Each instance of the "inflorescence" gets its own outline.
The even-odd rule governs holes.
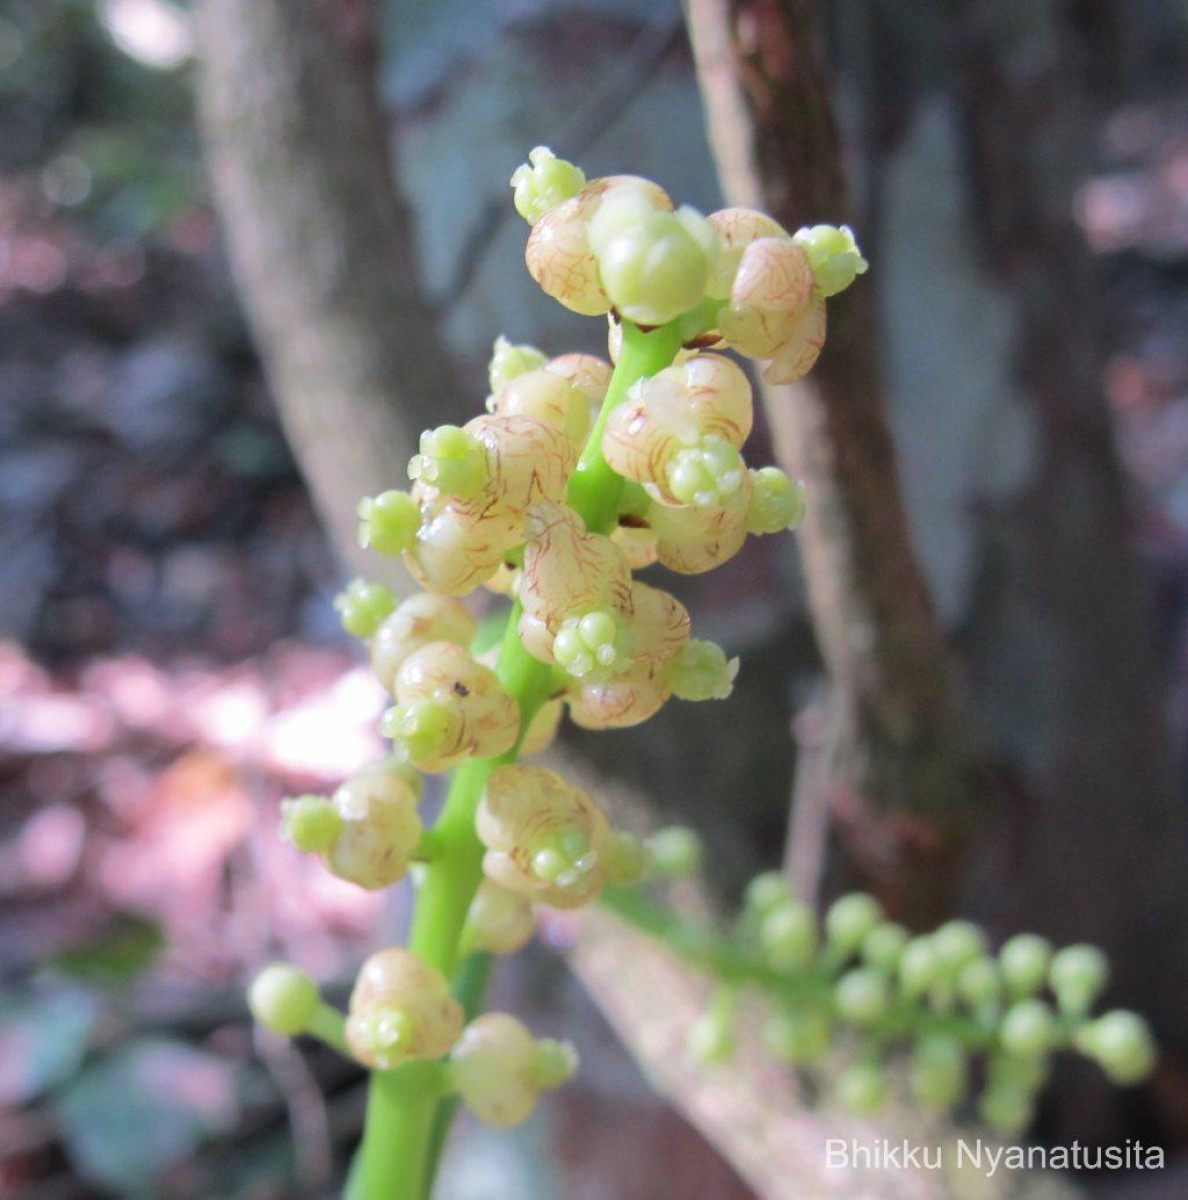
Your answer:
[[[509,1014],[467,1015],[455,994],[459,965],[472,953],[510,954],[531,937],[535,904],[574,909],[604,894],[630,915],[635,885],[648,878],[696,869],[697,845],[687,830],[665,830],[646,843],[613,825],[593,797],[551,769],[522,762],[548,747],[564,714],[585,729],[616,729],[644,722],[671,698],[699,702],[729,697],[739,664],[718,644],[693,637],[689,612],[672,594],[634,576],[654,562],[682,575],[706,572],[736,555],[748,537],[794,529],[806,511],[803,487],[774,466],[748,467],[742,453],[754,420],[751,383],[727,350],[760,362],[766,382],[791,383],[813,367],[825,337],[827,301],[868,269],[849,229],[820,225],[790,234],[763,214],[733,207],[704,217],[643,178],[618,176],[587,181],[579,168],[538,147],[512,177],[515,207],[531,226],[525,261],[542,290],[576,313],[609,316],[609,362],[583,353],[553,356],[499,338],[490,365],[486,413],[425,432],[407,470],[411,486],[365,499],[359,506],[360,543],[403,560],[424,591],[399,602],[384,586],[357,580],[336,601],[345,629],[365,641],[375,673],[393,700],[380,723],[393,755],[364,768],[330,796],[300,795],[283,803],[283,834],[341,878],[371,890],[395,885],[419,862],[417,908],[408,946],[380,950],[362,966],[345,1017],[325,1003],[308,977],[286,965],[269,966],[251,988],[251,1008],[262,1023],[285,1036],[311,1032],[392,1079],[413,1061],[439,1064],[432,1095],[403,1097],[404,1113],[453,1093],[489,1124],[513,1125],[576,1068],[572,1047],[535,1038]],[[965,1094],[968,1055],[983,1050],[990,1062],[980,1113],[1000,1129],[1023,1126],[1052,1050],[1076,1046],[1125,1084],[1146,1074],[1153,1056],[1145,1026],[1130,1013],[1087,1016],[1106,979],[1101,954],[1085,946],[1053,953],[1041,938],[1015,938],[991,959],[976,928],[956,921],[921,939],[886,921],[869,896],[844,897],[819,921],[777,878],[762,875],[751,885],[729,980],[694,1037],[708,1059],[728,1053],[737,987],[754,984],[775,1003],[764,1037],[774,1059],[803,1066],[821,1059],[839,1028],[854,1033],[860,1056],[834,1083],[849,1107],[869,1112],[884,1094],[880,1055],[892,1044],[910,1042],[912,1091],[921,1104],[949,1108]],[[462,599],[482,588],[511,600],[506,632],[493,646]],[[429,829],[421,819],[422,774],[455,772],[442,817]],[[375,1165],[363,1161],[355,1175],[364,1190]],[[409,1179],[433,1169],[408,1163]]]

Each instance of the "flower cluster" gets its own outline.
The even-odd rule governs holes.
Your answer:
[[[676,204],[656,183],[625,175],[596,180],[539,147],[512,178],[516,210],[531,224],[525,262],[543,290],[577,313],[610,316],[609,358],[546,354],[499,338],[490,365],[485,413],[426,431],[407,469],[409,484],[361,501],[359,540],[381,554],[401,556],[423,592],[399,601],[384,586],[357,580],[336,601],[345,630],[362,639],[391,704],[380,719],[393,755],[365,768],[329,796],[300,795],[283,803],[283,834],[343,879],[376,890],[410,876],[419,887],[408,944],[378,951],[362,966],[345,1015],[332,1010],[303,973],[277,963],[252,986],[251,1005],[260,1022],[285,1036],[313,1032],[387,1079],[383,1113],[401,1112],[410,1157],[393,1176],[383,1137],[366,1137],[352,1186],[361,1198],[422,1195],[435,1105],[452,1093],[493,1126],[514,1125],[576,1068],[569,1046],[536,1038],[508,1014],[479,1015],[478,971],[461,970],[469,955],[512,953],[532,936],[535,905],[574,909],[600,898],[627,911],[643,877],[694,871],[698,846],[686,830],[664,830],[646,843],[617,828],[587,791],[547,767],[522,762],[547,747],[564,716],[589,729],[616,729],[644,722],[671,699],[705,701],[729,697],[739,664],[718,644],[693,637],[689,612],[672,594],[635,573],[656,564],[680,574],[703,573],[731,559],[749,537],[795,528],[806,509],[802,487],[774,466],[749,466],[742,455],[754,421],[751,383],[729,352],[762,362],[767,382],[790,383],[812,368],[825,335],[826,302],[867,269],[849,229],[820,226],[789,233],[763,214],[732,208],[706,216]],[[731,977],[752,979],[780,1001],[766,1031],[770,1050],[785,1063],[813,1063],[842,1025],[876,1048],[896,1036],[914,1036],[912,1083],[921,1103],[950,1105],[964,1092],[967,1054],[977,1048],[991,1055],[982,1113],[1001,1128],[1023,1121],[1051,1050],[1075,1045],[1124,1083],[1147,1071],[1152,1053],[1143,1025],[1129,1013],[1087,1017],[1105,976],[1096,952],[1074,947],[1050,958],[1044,943],[1014,941],[993,961],[973,928],[956,922],[921,940],[888,923],[868,896],[843,898],[819,922],[778,880],[756,882],[731,952]],[[853,1108],[872,1108],[883,1086],[877,1064],[865,1058],[836,1085]],[[734,993],[723,992],[696,1037],[706,1055],[728,1053]],[[442,811],[429,828],[421,817],[422,774],[454,773]],[[481,609],[511,602],[497,633]],[[701,936],[675,939],[682,946],[705,946]]]
[[[1118,1009],[1095,1017],[1090,1012],[1107,984],[1108,967],[1102,952],[1087,944],[1056,949],[1036,934],[1018,934],[992,955],[981,930],[958,919],[918,937],[885,918],[876,900],[860,892],[838,898],[819,921],[813,909],[793,896],[784,876],[766,873],[752,881],[733,941],[750,955],[752,980],[772,1004],[761,1035],[770,1056],[800,1069],[823,1065],[839,1041],[848,1046],[848,1063],[834,1073],[829,1085],[841,1106],[860,1114],[874,1112],[888,1099],[889,1075],[883,1059],[895,1047],[907,1049],[906,1083],[915,1104],[940,1111],[957,1107],[970,1090],[972,1056],[985,1056],[977,1108],[984,1123],[1005,1134],[1017,1134],[1031,1122],[1036,1095],[1047,1079],[1052,1054],[1073,1049],[1096,1061],[1114,1083],[1128,1085],[1142,1081],[1153,1070],[1156,1052],[1144,1021],[1134,1013]],[[710,1060],[724,1058],[733,1048],[736,1001],[733,987],[719,996],[693,1032],[693,1049]]]

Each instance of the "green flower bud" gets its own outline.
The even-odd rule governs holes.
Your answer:
[[[716,253],[717,238],[708,222],[693,210],[683,208],[677,212],[657,211],[640,189],[625,187],[614,190],[599,206],[589,225],[589,244],[597,257],[601,284],[617,310],[626,319],[648,327],[664,324],[700,304]]]
[[[821,1059],[829,1049],[831,1040],[831,1024],[829,1014],[823,1008],[787,1008],[774,1014],[765,1021],[762,1032],[763,1042],[769,1054],[778,1061],[791,1065],[806,1066]]]
[[[293,1037],[306,1031],[313,1016],[320,1004],[318,989],[310,977],[304,972],[287,964],[275,963],[268,966],[257,975],[250,988],[248,998],[249,1008],[257,1021],[274,1032],[287,1037]]]
[[[807,254],[817,290],[825,297],[836,295],[850,286],[857,276],[866,272],[869,265],[860,252],[850,228],[820,225],[799,230],[791,239],[803,247]]]
[[[838,1102],[845,1110],[855,1115],[864,1116],[878,1111],[885,1104],[887,1092],[883,1069],[874,1063],[862,1063],[847,1068],[838,1079],[836,1089]]]
[[[702,852],[701,839],[694,830],[683,826],[672,826],[661,830],[647,839],[646,845],[651,854],[653,874],[661,878],[690,878],[696,875],[700,867]]]
[[[342,834],[345,822],[328,798],[316,795],[305,795],[283,800],[281,804],[281,835],[299,850],[306,853],[327,853]]]
[[[529,153],[529,161],[516,169],[509,182],[514,191],[514,204],[517,211],[531,226],[543,213],[578,194],[586,186],[586,177],[580,168],[565,160],[557,158],[548,148],[539,145]]]
[[[548,359],[541,351],[530,345],[519,345],[511,343],[507,338],[500,336],[495,341],[488,369],[488,381],[492,393],[497,393],[515,378],[534,370],[543,368]]]
[[[554,639],[552,648],[557,664],[575,678],[595,682],[623,674],[633,665],[634,643],[629,631],[616,614],[607,608],[564,619]]]
[[[371,638],[382,623],[395,610],[396,601],[390,590],[382,585],[356,578],[334,598],[334,606],[340,617],[342,626],[347,633],[366,639]]]
[[[812,960],[817,944],[817,924],[815,915],[809,906],[799,901],[787,899],[770,908],[762,918],[759,929],[759,938],[766,960],[773,970],[780,972],[794,972],[802,969]]]
[[[420,453],[410,460],[408,471],[409,477],[436,488],[446,494],[463,498],[473,497],[483,490],[490,478],[486,448],[475,436],[458,426],[443,425],[422,433],[419,446]]]
[[[967,964],[985,953],[985,936],[979,928],[970,922],[961,920],[954,920],[941,925],[931,935],[933,948],[944,971],[953,977]]]
[[[900,957],[909,940],[908,931],[902,926],[893,922],[882,922],[870,931],[863,940],[861,947],[861,957],[871,966],[887,971],[893,971],[897,968]]]
[[[409,549],[414,542],[421,525],[420,507],[409,493],[391,489],[373,498],[363,498],[357,509],[359,519],[358,540],[361,548],[371,547],[380,553],[394,555]]]
[[[607,882],[613,886],[624,887],[632,886],[642,878],[650,865],[651,855],[643,843],[631,833],[623,830],[614,830],[609,836],[602,852],[606,870]]]
[[[393,706],[384,712],[380,722],[380,731],[383,736],[392,739],[399,751],[413,764],[422,763],[433,758],[458,741],[463,719],[454,706],[426,699]]]
[[[909,1085],[917,1101],[925,1107],[937,1110],[952,1108],[958,1103],[964,1093],[966,1085],[966,1056],[964,1048],[957,1038],[941,1034],[924,1036],[917,1044],[913,1053],[909,1076]]]
[[[1044,1002],[1036,1000],[1025,1000],[1015,1003],[1005,1014],[999,1032],[1000,1043],[1007,1053],[1021,1057],[1043,1058],[1056,1046],[1059,1034],[1053,1013]]]
[[[783,471],[774,466],[751,471],[753,487],[747,515],[747,531],[752,534],[773,534],[798,527],[806,514],[806,496],[803,483],[793,480]]]
[[[1030,1096],[1036,1094],[1046,1083],[1050,1070],[1050,1060],[1046,1058],[1020,1057],[999,1051],[991,1055],[989,1063],[989,1077],[991,1085],[996,1086],[1000,1084],[1015,1089],[1021,1090]]]
[[[889,991],[887,977],[880,971],[866,966],[847,971],[837,982],[834,994],[834,1008],[839,1017],[855,1025],[868,1026],[876,1023],[886,1014],[889,1004]]]
[[[1106,1014],[1077,1031],[1075,1036],[1078,1047],[1096,1061],[1114,1083],[1124,1086],[1140,1083],[1150,1076],[1157,1064],[1157,1051],[1148,1026],[1144,1019],[1137,1014],[1126,1010],[1116,1010]]]
[[[786,903],[792,899],[791,887],[787,876],[778,871],[768,871],[755,876],[747,886],[744,901],[746,908],[757,915],[763,916],[779,905]]]
[[[690,638],[666,668],[665,679],[675,696],[686,701],[701,701],[729,698],[740,666],[738,658],[728,658],[723,648],[711,641]]]
[[[559,1087],[576,1073],[579,1063],[577,1053],[572,1043],[551,1039],[541,1039],[536,1043],[532,1073],[538,1088],[549,1090]]]
[[[1052,946],[1046,939],[1037,935],[1024,933],[1015,936],[1004,943],[999,952],[999,963],[1008,992],[1015,997],[1031,996],[1039,992],[1045,983],[1052,955]]]
[[[911,940],[901,954],[899,965],[899,981],[901,990],[907,998],[917,998],[931,989],[939,980],[941,973],[941,965],[930,936],[921,936]]]
[[[710,1009],[699,1018],[690,1029],[689,1040],[689,1050],[698,1061],[708,1065],[726,1063],[737,1051],[737,1037],[734,1026],[737,997],[733,989],[722,987],[716,991]]]
[[[995,1006],[1000,1002],[1002,990],[1002,980],[994,961],[984,956],[980,956],[962,967],[957,977],[956,986],[959,997],[971,1008],[976,1010]]]
[[[706,435],[697,445],[680,449],[673,455],[666,468],[667,482],[673,497],[681,503],[703,508],[719,508],[741,489],[746,472],[746,468],[738,449],[726,439],[716,435]]]
[[[870,932],[883,920],[883,912],[877,901],[871,896],[864,893],[854,893],[840,898],[831,905],[825,916],[825,928],[828,941],[840,954],[849,954],[856,951]]]
[[[1056,953],[1052,959],[1049,974],[1049,981],[1061,1010],[1070,1016],[1084,1016],[1103,992],[1108,979],[1108,962],[1105,955],[1093,945],[1079,944],[1066,947]]]
[[[982,1120],[997,1133],[1007,1136],[1017,1135],[1027,1128],[1033,1118],[1033,1103],[1031,1094],[1023,1089],[1003,1083],[991,1085],[979,1098],[978,1109]]]

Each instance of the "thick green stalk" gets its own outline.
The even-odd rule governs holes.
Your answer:
[[[675,323],[646,332],[630,322],[624,322],[622,328],[623,337],[617,365],[600,412],[569,486],[568,505],[583,518],[589,531],[606,533],[615,525],[623,481],[606,463],[602,450],[602,438],[610,413],[626,399],[628,391],[639,379],[653,375],[671,363],[681,345],[680,333]]]
[[[442,1068],[440,1063],[408,1063],[393,1070],[372,1072],[363,1142],[347,1188],[348,1200],[424,1200],[429,1196],[453,1106],[441,1103]],[[498,766],[515,761],[519,745],[497,759],[473,759],[455,772],[444,808],[432,831],[434,852],[418,893],[408,948],[453,980],[459,968],[459,940],[471,901],[482,877],[483,848],[474,831],[474,816],[490,773]],[[655,374],[670,364],[681,344],[675,325],[648,332],[624,322],[622,349],[604,403],[570,484],[567,502],[592,531],[607,532],[615,525],[623,480],[607,466],[600,443],[607,419],[638,379]],[[522,733],[552,690],[552,668],[528,655],[518,640],[519,601],[509,614],[496,671],[503,689],[519,703]],[[466,1007],[477,1009],[485,979],[479,979]]]

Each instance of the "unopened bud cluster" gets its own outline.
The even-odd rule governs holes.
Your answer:
[[[326,1007],[306,975],[278,963],[262,973],[251,991],[253,1012],[276,1033],[321,1035],[376,1071],[397,1071],[413,1061],[433,1064],[441,1095],[452,1090],[482,1119],[499,1127],[523,1120],[541,1092],[565,1081],[577,1063],[570,1046],[533,1037],[513,1016],[491,1013],[468,1022],[454,991],[458,963],[472,953],[513,953],[532,936],[536,904],[571,910],[648,876],[671,877],[696,871],[700,847],[690,831],[670,828],[646,843],[614,825],[589,793],[553,770],[522,761],[548,747],[564,715],[588,729],[621,728],[645,721],[670,699],[706,701],[729,697],[739,665],[721,646],[694,636],[688,611],[671,593],[634,575],[654,562],[685,575],[710,570],[737,554],[748,537],[795,528],[805,514],[802,488],[774,466],[751,467],[742,456],[754,418],[751,384],[738,364],[710,346],[765,360],[769,380],[795,379],[812,365],[824,335],[824,302],[867,268],[848,231],[824,227],[790,234],[758,214],[732,209],[707,217],[674,203],[658,185],[634,177],[588,180],[579,168],[538,147],[512,178],[515,208],[532,226],[525,255],[529,271],[546,292],[577,313],[611,314],[610,362],[584,353],[556,356],[499,338],[489,365],[486,409],[468,421],[425,430],[407,467],[407,483],[360,502],[360,543],[384,555],[400,555],[424,592],[399,600],[383,585],[357,579],[335,601],[345,630],[365,642],[374,673],[391,699],[379,722],[392,756],[365,767],[329,795],[300,795],[282,802],[282,834],[344,881],[372,890],[423,879],[409,946],[381,950],[363,963],[345,1015]],[[479,588],[513,602],[501,644],[494,649],[476,621]],[[428,829],[421,808],[424,774],[457,772],[441,819]]]
[[[955,1109],[967,1099],[975,1079],[981,1082],[975,1105],[982,1121],[1004,1134],[1016,1134],[1028,1125],[1054,1053],[1076,1050],[1096,1062],[1113,1082],[1125,1086],[1143,1081],[1155,1067],[1155,1049],[1143,1019],[1120,1009],[1094,1017],[1091,1012],[1107,983],[1107,961],[1096,947],[1075,944],[1057,951],[1039,935],[1018,934],[992,954],[980,928],[963,920],[950,921],[928,934],[915,936],[886,917],[873,897],[859,892],[841,897],[819,919],[812,907],[794,897],[784,876],[766,873],[751,881],[736,935],[753,953],[755,983],[772,1004],[762,1035],[768,1051],[775,1060],[802,1068],[821,1067],[839,1044],[850,1061],[829,1082],[839,1104],[861,1115],[875,1111],[887,1100],[892,1074],[885,1067],[890,1053],[907,1053],[905,1078],[914,1103],[929,1110]],[[718,1000],[693,1033],[693,1049],[717,1055],[732,1042],[733,1003],[726,1007]],[[970,1069],[975,1055],[984,1060],[983,1070]]]

